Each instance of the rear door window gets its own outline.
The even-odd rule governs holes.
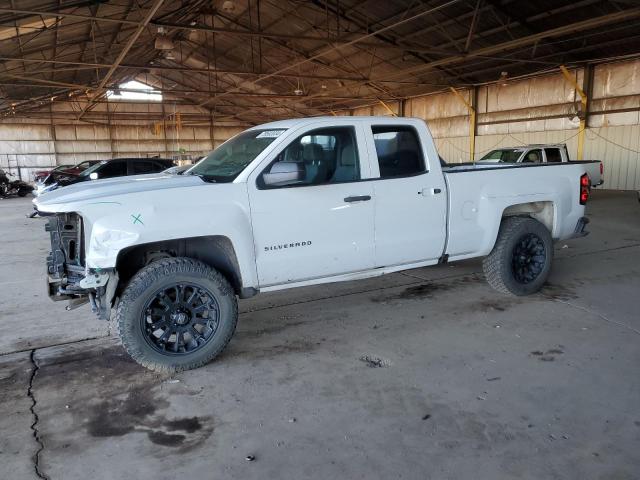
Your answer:
[[[426,172],[426,168],[421,146],[417,133],[414,128],[407,126],[397,126],[373,126],[372,130],[376,151],[380,173],[380,178],[391,178],[409,176]]]
[[[545,151],[547,163],[558,163],[562,162],[562,160],[561,153],[559,148],[546,148]]]
[[[149,161],[133,161],[132,164],[132,175],[143,174],[154,173],[160,171],[156,163],[157,162]]]

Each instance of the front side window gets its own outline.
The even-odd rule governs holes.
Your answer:
[[[261,153],[277,138],[283,133],[286,129],[267,129],[263,130],[251,130],[241,133],[222,144],[190,169],[186,174],[200,176],[207,181],[222,182],[231,182]]]
[[[288,186],[296,186],[315,185],[356,181],[361,178],[355,132],[352,127],[333,127],[307,132],[290,143],[276,158],[263,173],[259,181],[259,186],[270,188]]]
[[[378,161],[380,172],[380,178],[388,178],[408,176],[424,173],[426,170],[424,158],[416,130],[411,127],[405,126],[373,126],[372,130]]]
[[[103,167],[96,170],[100,178],[111,178],[116,177],[123,176],[127,175],[127,166],[125,161],[109,161],[104,164],[100,166]]]
[[[534,149],[536,150],[531,150],[527,152],[522,161],[524,163],[541,163],[542,161],[542,151],[539,149]]]

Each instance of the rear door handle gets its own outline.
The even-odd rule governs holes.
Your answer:
[[[367,201],[371,200],[371,196],[369,195],[363,195],[361,196],[351,196],[344,198],[345,203],[346,202],[352,202]]]
[[[441,188],[424,188],[418,192],[419,195],[423,195],[424,196],[440,194],[442,192]]]

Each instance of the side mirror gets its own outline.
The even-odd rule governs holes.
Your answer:
[[[269,172],[262,175],[263,182],[267,186],[284,186],[297,183],[303,180],[305,173],[303,164],[296,162],[275,162],[272,166]]]
[[[91,172],[89,176],[91,180],[97,180],[99,177],[98,173],[96,172]]]

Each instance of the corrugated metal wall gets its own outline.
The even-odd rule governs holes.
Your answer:
[[[196,157],[205,153],[243,128],[239,126],[211,126],[211,121],[201,121],[196,125],[183,125],[178,133],[174,124],[168,123],[159,133],[153,129],[153,121],[140,119],[145,115],[164,119],[176,107],[157,104],[113,104],[97,104],[92,111],[127,119],[99,125],[60,120],[65,117],[74,118],[76,112],[71,104],[52,105],[51,119],[28,119],[0,123],[0,165],[16,173],[18,168],[23,178],[30,179],[33,169],[57,164],[76,163],[82,160],[132,156]],[[477,87],[477,134],[475,142],[475,159],[479,158],[493,148],[534,143],[567,143],[571,157],[576,158],[579,120],[577,114],[579,98],[571,85],[559,71],[540,76]],[[622,62],[597,65],[593,70],[588,122],[584,146],[585,158],[602,159],[605,166],[605,189],[640,189],[640,59]],[[469,161],[469,117],[466,105],[451,92],[406,99],[403,106],[398,102],[379,103],[336,114],[367,115],[388,115],[392,112],[426,119],[442,157],[449,162]],[[204,111],[181,105],[184,115],[202,115]],[[583,84],[585,72],[580,69],[571,71],[579,84]],[[461,94],[469,100],[470,90],[460,90]]]
[[[579,99],[572,85],[559,72],[521,80],[510,80],[505,85],[493,84],[477,88],[477,135],[475,141],[475,158],[478,159],[494,148],[537,143],[566,143],[571,157],[577,157],[579,119],[576,115]],[[584,159],[602,159],[605,169],[605,183],[603,188],[631,190],[640,190],[640,60],[598,65],[594,67],[587,129],[585,133]],[[404,115],[425,118],[434,137],[441,156],[447,161],[452,163],[469,161],[470,144],[469,135],[469,118],[466,106],[452,93],[448,92],[409,99],[405,103]],[[584,70],[573,70],[577,83],[583,85]],[[471,92],[463,90],[459,92],[468,99]]]
[[[182,125],[178,130],[175,125],[168,125],[158,131],[154,129],[154,123],[129,121],[108,125],[93,125],[62,123],[58,120],[54,125],[31,119],[25,119],[21,122],[15,120],[10,124],[0,124],[0,168],[4,168],[28,181],[32,180],[34,171],[55,165],[76,164],[84,160],[97,160],[121,157],[145,157],[158,155],[165,158],[194,159],[206,154],[225,140],[241,131],[243,127],[205,125],[201,126]]]

